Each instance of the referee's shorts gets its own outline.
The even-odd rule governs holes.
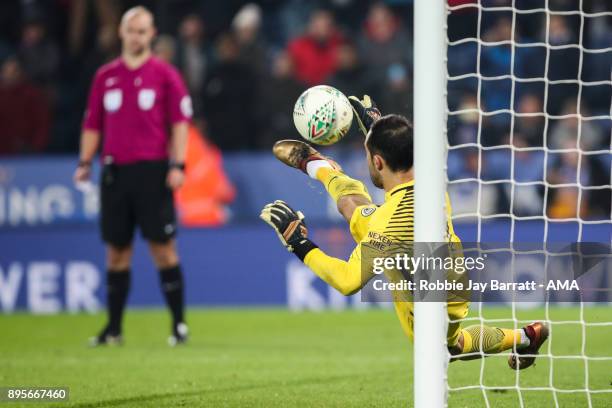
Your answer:
[[[103,168],[101,179],[101,212],[100,221],[102,238],[106,243],[119,247],[125,247],[132,242],[136,225],[140,230],[142,235],[146,240],[159,243],[166,243],[176,235],[176,218],[172,191],[165,185],[169,166],[167,161],[143,161],[132,164],[122,165],[107,164]]]

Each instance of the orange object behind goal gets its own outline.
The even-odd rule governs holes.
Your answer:
[[[227,220],[228,216],[226,205],[232,202],[235,197],[235,191],[234,187],[224,171],[221,152],[217,147],[206,141],[199,131],[195,126],[190,126],[188,137],[188,142],[186,160],[186,173],[184,185],[176,192],[175,197],[179,219],[182,225],[189,226],[216,226],[224,224]]]

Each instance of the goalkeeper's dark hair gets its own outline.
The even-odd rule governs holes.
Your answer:
[[[371,155],[378,154],[383,158],[392,171],[407,171],[411,169],[413,165],[413,127],[411,122],[403,116],[395,114],[389,114],[382,117],[373,123],[371,128],[369,137],[366,143]]]

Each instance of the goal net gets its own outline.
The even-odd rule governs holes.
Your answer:
[[[609,248],[612,231],[611,185],[612,137],[612,2],[592,0],[483,0],[471,1],[449,0],[446,6],[446,83],[447,187],[453,207],[453,222],[462,240],[469,242],[505,242],[516,252],[515,243],[542,244],[537,252],[543,280],[553,277],[555,268],[564,268],[557,258],[560,254],[544,245],[553,242],[564,243],[576,254],[574,243],[598,242]],[[541,299],[515,293],[499,302],[473,302],[463,325],[486,325],[518,329],[536,320],[544,321],[550,326],[550,337],[541,350],[535,366],[514,372],[507,365],[508,353],[482,355],[480,359],[449,364],[446,393],[449,406],[580,406],[597,407],[612,406],[612,265],[609,256],[597,264],[599,275],[589,279],[590,272],[576,275],[577,284],[588,287],[573,294],[555,295],[545,290]],[[522,280],[513,254],[508,280]]]

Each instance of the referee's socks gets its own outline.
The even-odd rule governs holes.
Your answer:
[[[162,290],[167,304],[171,312],[174,325],[184,322],[184,286],[182,270],[180,265],[175,266],[159,270]]]
[[[123,314],[130,288],[130,270],[116,271],[107,271],[107,306],[109,322],[108,323],[108,331],[114,335],[121,334]]]

